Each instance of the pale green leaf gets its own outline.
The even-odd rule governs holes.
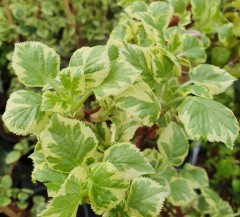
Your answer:
[[[94,91],[95,95],[99,98],[103,98],[108,97],[112,95],[113,96],[117,95],[123,92],[131,85],[135,82],[139,75],[140,75],[141,71],[132,66],[131,64],[121,59],[114,60],[116,61],[111,62],[111,69],[107,77],[100,86],[97,87]]]
[[[179,177],[175,177],[171,179],[169,185],[170,183],[171,194],[170,192],[169,200],[173,205],[178,206],[186,205],[191,202],[191,201],[197,197],[197,194],[196,194],[191,186],[186,179]]]
[[[158,142],[158,148],[160,152],[167,161],[172,165],[177,166],[181,165],[184,161],[188,153],[189,146],[188,141],[186,137],[184,132],[180,126],[173,122],[171,122],[162,132],[159,137]]]
[[[17,43],[14,50],[12,59],[13,63],[13,67],[18,77],[20,82],[27,86],[32,87],[41,87],[48,83],[49,80],[55,78],[59,71],[60,63],[60,59],[59,55],[55,51],[55,50],[39,42],[24,42],[22,43]]]
[[[34,92],[30,91],[21,90],[13,93],[8,100],[5,112],[3,115],[3,120],[8,129],[13,132],[20,135],[25,135],[36,132],[40,131],[48,121],[48,115],[47,113],[40,110],[41,103],[41,99],[42,100],[40,95]]]
[[[61,82],[61,83],[70,96],[76,95],[80,94],[80,95],[84,93],[85,87],[85,79],[83,71],[84,70],[80,67],[68,67],[60,71],[59,75]]]
[[[97,46],[93,47],[83,47],[74,52],[70,60],[70,61],[69,65],[72,66],[81,67],[84,72],[85,78],[85,82],[86,88],[90,88],[95,87],[100,85],[107,76],[110,70],[110,62],[108,54],[108,51],[109,47],[107,46]]]
[[[219,103],[210,99],[199,97],[187,97],[184,102],[180,105],[179,112],[179,119],[183,124],[186,131],[190,139],[196,140],[200,140],[202,139],[207,140],[211,142],[215,141],[219,141],[225,143],[227,147],[232,148],[236,139],[237,139],[239,131],[239,125],[236,118],[231,110]]]
[[[191,187],[195,189],[205,187],[207,187],[209,184],[208,176],[206,172],[203,168],[192,165],[188,163],[186,163],[183,168],[183,169],[180,170],[180,176],[184,178],[190,183]]]
[[[150,164],[140,151],[140,150],[136,148],[133,144],[124,142],[126,143],[119,143],[115,144],[107,150],[105,151],[103,161],[109,162],[113,164],[119,171],[124,178],[128,179],[132,179],[141,175],[146,174],[152,173],[154,171],[151,165]]]
[[[87,165],[92,162],[98,141],[95,135],[92,130],[83,123],[79,121],[66,118],[59,115],[54,115],[51,120],[49,124],[46,126],[45,130],[41,133],[40,138],[41,143],[44,150],[44,154],[49,167],[60,172],[68,173],[73,169],[78,166],[82,166]]]
[[[78,167],[71,171],[71,172],[55,197],[48,203],[47,207],[43,212],[39,214],[39,217],[76,217],[78,206],[84,202],[85,202],[86,198],[84,194],[84,188],[87,181],[87,177],[85,169],[81,168],[82,167]]]
[[[91,203],[91,205],[93,209],[97,214],[101,214],[105,211],[109,210],[117,205],[120,201],[124,199],[125,195],[125,191],[126,191],[128,186],[128,182],[123,179],[119,174],[117,170],[111,163],[107,162],[103,162],[103,163],[94,164],[90,167],[89,172],[89,179],[88,183],[89,193],[89,199]]]
[[[147,217],[151,217],[156,216],[158,215],[163,205],[163,202],[168,195],[168,189],[163,186],[162,186],[148,178],[139,177],[141,178],[136,178],[132,181],[129,192],[127,198],[126,210],[129,216]]]
[[[142,82],[137,82],[128,89],[123,93],[120,95],[116,97],[116,105],[127,112],[130,115],[140,122],[145,125],[151,125],[155,123],[159,117],[160,115],[161,108],[160,104],[158,100],[150,88],[146,83]]]
[[[195,70],[191,73],[190,72],[190,77],[191,81],[208,89],[208,90],[212,95],[221,93],[225,91],[236,79],[223,69],[221,69],[218,67],[212,65],[206,64],[202,64],[193,69]]]

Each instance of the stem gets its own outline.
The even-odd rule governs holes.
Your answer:
[[[4,7],[8,22],[8,24],[11,25],[9,26],[14,25],[14,23],[12,15],[9,7],[8,2],[7,0],[2,0],[2,3]],[[17,35],[16,38],[15,37],[14,42],[19,42],[19,39]]]
[[[165,104],[164,107],[169,107],[176,103],[184,100],[185,98],[186,97],[181,96],[179,97],[178,97]]]
[[[0,208],[0,212],[4,213],[6,216],[11,217],[19,217],[19,215],[12,210],[12,209],[7,206],[6,207],[2,207]]]
[[[93,94],[93,90],[89,90],[89,91],[84,94],[86,95],[83,95],[83,96],[73,108],[72,111],[74,111],[81,107],[86,100],[87,100],[89,96]]]
[[[71,16],[72,16],[69,6],[69,1],[67,0],[63,0],[65,13],[67,17],[68,23],[71,24],[72,24],[72,21]]]
[[[75,38],[76,48],[82,47],[81,46],[81,28],[79,23],[77,23],[77,19],[73,20],[73,17],[77,17],[76,14],[76,12],[73,7],[73,3],[72,0],[63,0],[65,13],[69,24],[73,29],[74,27],[76,34],[75,33]]]
[[[2,0],[2,4],[3,4],[7,17],[9,26],[10,25],[14,25],[13,19],[11,14],[7,0]]]

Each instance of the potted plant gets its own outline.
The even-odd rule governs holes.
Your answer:
[[[233,211],[228,203],[222,200],[209,186],[209,181],[206,172],[201,168],[187,163],[180,169],[189,151],[189,140],[196,141],[200,140],[225,143],[227,147],[232,149],[239,132],[239,124],[232,111],[223,105],[213,100],[213,96],[225,91],[236,79],[225,70],[213,65],[206,64],[206,53],[203,38],[184,28],[170,25],[174,12],[173,5],[159,1],[148,5],[142,2],[135,2],[127,7],[122,19],[112,32],[106,45],[80,48],[74,52],[67,67],[60,70],[60,57],[53,49],[39,42],[31,42],[17,43],[13,53],[12,64],[19,81],[26,86],[40,89],[37,93],[30,90],[20,90],[13,93],[9,98],[3,120],[10,131],[20,135],[34,134],[38,140],[34,152],[31,156],[34,163],[33,180],[43,182],[47,187],[49,196],[53,198],[39,216],[45,217],[54,216],[68,217],[76,215],[79,205],[89,203],[96,214],[108,217],[124,216],[151,217],[157,216],[166,202],[161,215],[168,213],[179,216],[189,215],[196,216],[202,213],[214,216],[234,216]]]

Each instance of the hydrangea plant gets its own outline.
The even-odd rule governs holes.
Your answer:
[[[75,216],[79,205],[89,203],[94,212],[105,217],[153,217],[158,216],[165,202],[165,209],[174,206],[178,207],[176,211],[189,216],[197,216],[201,213],[217,216],[233,216],[233,212],[229,204],[221,199],[216,193],[209,188],[209,182],[206,172],[201,168],[187,163],[181,168],[189,151],[189,141],[199,140],[224,143],[231,150],[239,133],[239,124],[232,111],[223,105],[213,100],[213,96],[225,91],[236,79],[225,70],[206,63],[206,54],[203,39],[181,27],[169,26],[174,13],[173,5],[165,2],[154,2],[149,5],[142,2],[135,2],[126,8],[121,20],[111,33],[107,45],[80,48],[73,53],[68,67],[60,69],[60,57],[53,49],[39,42],[16,43],[12,60],[12,66],[20,82],[26,86],[37,88],[37,92],[29,90],[20,90],[13,93],[8,101],[3,119],[9,130],[20,135],[34,134],[39,140],[31,157],[34,163],[33,180],[43,182],[47,187],[49,196],[52,197],[46,208],[39,216],[46,217],[52,216],[71,217]]]

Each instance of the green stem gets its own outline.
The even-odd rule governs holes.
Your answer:
[[[170,101],[163,106],[165,107],[169,107],[176,103],[184,100],[186,98],[182,96],[181,96],[179,97],[178,97]]]
[[[89,98],[89,96],[93,94],[93,90],[90,90],[83,95],[83,96],[73,108],[72,111],[75,111],[82,106],[85,101]]]

